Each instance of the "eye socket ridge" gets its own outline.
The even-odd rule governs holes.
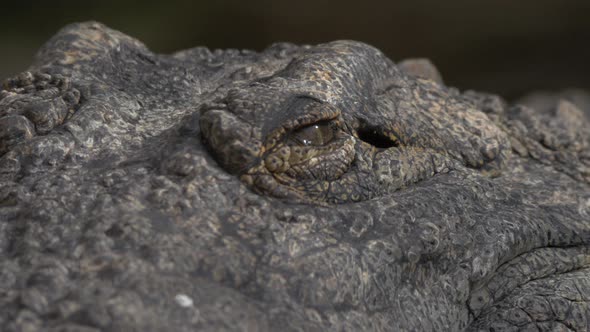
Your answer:
[[[299,128],[290,133],[289,140],[301,146],[323,146],[328,144],[334,140],[338,127],[334,120],[325,120],[324,121],[320,121],[301,128]]]

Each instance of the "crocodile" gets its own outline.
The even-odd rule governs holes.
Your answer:
[[[29,70],[4,81],[0,95],[0,327],[2,331],[535,331],[585,331],[590,330],[590,108],[576,97],[524,98],[522,103],[510,103],[495,94],[448,87],[434,65],[426,59],[408,59],[395,63],[371,45],[353,41],[336,41],[313,46],[276,43],[261,51],[197,47],[170,54],[155,54],[139,41],[94,21],[67,25],[42,46]]]

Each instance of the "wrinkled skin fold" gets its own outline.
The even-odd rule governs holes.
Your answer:
[[[590,110],[580,99],[544,99],[542,106],[510,105],[496,95],[446,87],[439,73],[428,61],[411,59],[396,64],[376,49],[360,42],[339,41],[313,46],[275,44],[260,52],[195,48],[168,55],[155,55],[137,40],[95,22],[67,25],[42,47],[28,71],[5,81],[0,92],[0,330],[5,331],[277,331],[518,331],[588,331],[590,323]]]

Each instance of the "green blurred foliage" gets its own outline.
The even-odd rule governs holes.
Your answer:
[[[395,61],[408,57],[429,57],[436,63],[448,85],[496,92],[511,98],[534,89],[557,89],[575,86],[590,89],[590,19],[590,1],[524,0],[493,0],[471,1],[465,0],[367,1],[349,0],[333,1],[311,0],[287,1],[192,1],[170,0],[163,2],[151,2],[126,0],[93,2],[49,0],[2,4],[0,16],[0,80],[26,69],[38,48],[62,26],[75,21],[96,20],[139,39],[155,52],[168,53],[180,49],[203,45],[213,48],[246,48],[259,50],[276,41],[312,44],[338,39],[354,39],[369,43],[381,49]]]

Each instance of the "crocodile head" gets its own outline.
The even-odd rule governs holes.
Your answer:
[[[434,331],[587,330],[590,299],[590,141],[588,115],[571,101],[543,102],[544,111],[506,103],[498,96],[446,87],[434,68],[419,60],[395,64],[373,47],[357,42],[341,41],[310,47],[280,43],[260,52],[195,48],[168,55],[156,55],[132,38],[93,22],[67,26],[43,46],[29,71],[6,81],[0,93],[0,331],[64,330],[162,331],[223,330],[286,331]]]

